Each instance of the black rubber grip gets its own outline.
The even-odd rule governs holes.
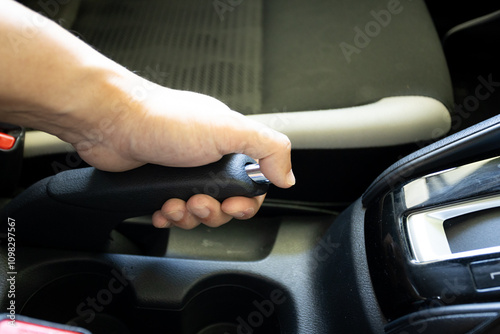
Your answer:
[[[266,193],[269,185],[254,183],[246,173],[245,166],[256,162],[247,156],[240,154],[231,154],[223,157],[220,161],[204,166],[189,168],[175,168],[152,165],[148,165],[129,171],[117,173],[105,172],[92,168],[86,168],[66,171],[39,181],[14,199],[1,212],[2,226],[10,218],[16,220],[18,239],[26,244],[41,245],[67,248],[96,250],[103,248],[108,240],[110,231],[124,219],[150,214],[161,208],[164,202],[171,198],[187,199],[196,194],[207,194],[221,201],[229,197],[238,196],[252,197]]]
[[[60,173],[52,178],[47,187],[48,195],[63,203],[108,211],[125,211],[137,214],[158,210],[165,201],[171,198],[178,198],[187,200],[195,194],[207,194],[221,201],[232,196],[240,196],[253,197],[267,192],[267,185],[254,183],[247,175],[245,171],[245,164],[256,163],[253,159],[241,154],[226,155],[216,163],[198,167],[188,168],[174,168],[155,165],[146,165],[142,167],[121,173],[105,172],[89,168]]]

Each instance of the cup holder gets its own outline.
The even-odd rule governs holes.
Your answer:
[[[58,273],[47,283],[33,287],[33,292],[28,290],[27,297],[22,305],[20,314],[30,317],[62,324],[67,324],[87,329],[94,334],[109,333],[127,334],[148,332],[163,333],[202,334],[254,334],[281,333],[279,315],[286,300],[285,293],[278,289],[273,289],[265,283],[246,277],[229,278],[216,276],[193,287],[185,295],[185,303],[179,309],[164,308],[156,306],[152,308],[142,305],[138,307],[136,300],[136,293],[123,274],[117,270],[107,267],[98,269],[90,269],[86,272]],[[37,276],[37,271],[44,272],[38,267],[29,277]]]
[[[121,333],[125,334],[132,333],[126,328],[131,328],[132,323],[126,323],[133,313],[135,301],[134,295],[127,281],[118,271],[112,270],[110,274],[90,273],[78,273],[66,275],[53,280],[33,293],[24,304],[21,311],[23,315],[53,322],[86,328],[94,334],[105,333]]]
[[[246,287],[231,285],[217,286],[209,288],[200,293],[190,300],[182,312],[182,322],[183,333],[190,334],[254,334],[281,333],[278,317],[278,310],[279,306],[284,300],[284,296],[280,290],[273,290],[269,296],[264,296]]]

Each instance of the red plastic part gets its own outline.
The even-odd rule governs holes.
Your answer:
[[[0,333],[5,334],[82,334],[77,332],[60,329],[44,326],[36,324],[29,323],[17,320],[13,321],[7,319],[0,322]]]
[[[16,140],[16,138],[7,134],[3,133],[0,132],[0,149],[7,150],[11,149],[14,145]]]

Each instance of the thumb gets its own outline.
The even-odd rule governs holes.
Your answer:
[[[251,136],[252,140],[248,141],[243,151],[246,154],[259,161],[261,172],[275,185],[281,188],[289,188],[295,184],[295,177],[292,170],[291,157],[291,142],[287,136],[259,123],[259,128],[256,135]]]

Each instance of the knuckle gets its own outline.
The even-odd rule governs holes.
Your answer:
[[[283,148],[287,150],[291,150],[291,146],[292,146],[291,142],[288,136],[282,133],[279,133],[279,139],[278,139],[283,147]]]

